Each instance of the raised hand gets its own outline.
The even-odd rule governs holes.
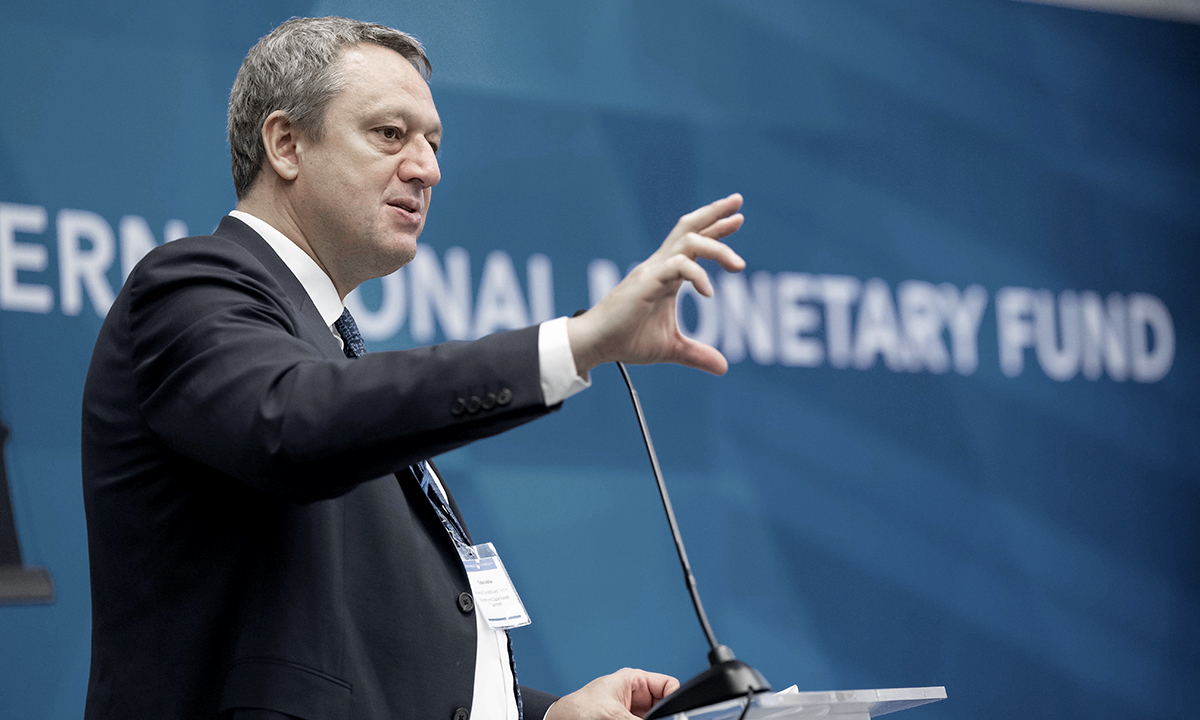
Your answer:
[[[620,361],[631,364],[677,363],[720,375],[727,371],[728,363],[716,349],[683,336],[678,329],[676,317],[676,296],[683,281],[690,281],[699,293],[711,298],[713,289],[707,274],[697,261],[701,258],[715,260],[728,271],[741,271],[745,266],[744,260],[721,240],[739,229],[745,219],[738,211],[742,204],[742,196],[734,194],[682,216],[658,250],[638,266],[615,288],[588,312],[568,320],[568,332],[577,370],[582,375],[603,362]]]

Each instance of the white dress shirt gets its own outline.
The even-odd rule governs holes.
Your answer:
[[[474,720],[517,720],[516,702],[506,634],[489,628],[481,612],[476,612],[477,647],[471,715]],[[344,311],[344,305],[331,279],[309,255],[270,224],[243,211],[233,210],[229,214],[248,225],[264,239],[301,283],[324,321],[340,345],[343,341],[333,324]],[[566,316],[542,323],[539,327],[538,344],[540,377],[544,400],[547,406],[558,403],[590,386],[590,380],[578,376],[568,338]],[[434,478],[445,495],[441,478],[433,471]]]

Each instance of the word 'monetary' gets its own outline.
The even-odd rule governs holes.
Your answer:
[[[893,372],[974,374],[980,363],[980,336],[991,297],[982,286],[906,280],[894,286],[879,278],[862,279],[845,275],[761,271],[748,274],[722,274],[714,285],[714,297],[704,298],[685,282],[679,304],[680,327],[686,335],[719,348],[732,364],[749,359],[760,365],[868,370],[879,365]],[[1121,294],[1005,287],[994,294],[999,369],[1008,377],[1021,376],[1031,355],[1046,376],[1062,382],[1078,376],[1154,383],[1167,375],[1175,359],[1175,331],[1171,315],[1161,299],[1146,293]],[[524,288],[511,255],[498,249],[486,255],[476,283],[467,250],[452,246],[442,255],[422,244],[412,263],[378,282],[378,300],[366,302],[358,290],[345,299],[367,340],[388,340],[406,325],[413,340],[424,344],[437,339],[466,340],[547,320],[556,316],[551,260],[543,254],[530,255],[524,265]],[[79,315],[87,298],[96,314],[103,318],[114,300],[117,267],[122,281],[157,241],[146,220],[133,214],[121,218],[116,233],[105,218],[85,210],[61,209],[55,217],[56,243],[43,242],[50,220],[44,207],[0,203],[0,310],[46,314],[55,309],[55,289],[44,275],[57,276],[58,305],[64,315]],[[613,261],[596,258],[587,267],[589,301],[594,304],[621,281],[622,273]],[[188,235],[183,222],[171,219],[162,230],[164,242]],[[50,272],[50,246],[57,249],[57,273]]]

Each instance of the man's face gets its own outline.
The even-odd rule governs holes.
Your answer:
[[[372,44],[361,44],[347,49],[340,60],[345,84],[326,109],[324,134],[320,142],[299,138],[296,151],[300,169],[293,187],[296,222],[341,293],[368,279],[389,274],[413,258],[430,203],[432,187],[441,179],[436,154],[443,129],[427,84],[409,61],[393,50]]]

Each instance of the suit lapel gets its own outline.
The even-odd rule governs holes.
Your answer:
[[[255,257],[280,285],[296,312],[296,316],[311,332],[312,337],[319,338],[317,345],[332,358],[345,358],[343,353],[303,286],[279,256],[257,232],[235,217],[225,216],[213,234],[236,243]],[[420,485],[407,468],[394,474],[406,494],[410,496],[410,505],[423,506],[419,511],[428,525],[438,528],[434,535],[445,536],[446,543],[453,549],[453,542],[443,528],[431,503],[421,490]],[[443,475],[430,459],[429,464],[442,482],[449,506],[464,533],[468,542],[473,544],[469,529]],[[418,502],[413,495],[413,490],[421,498]]]
[[[344,354],[303,286],[279,256],[259,234],[243,222],[232,216],[225,216],[212,235],[234,242],[249,252],[277,281],[294,309],[296,317],[310,333],[306,339],[314,343],[330,358],[342,358]]]

